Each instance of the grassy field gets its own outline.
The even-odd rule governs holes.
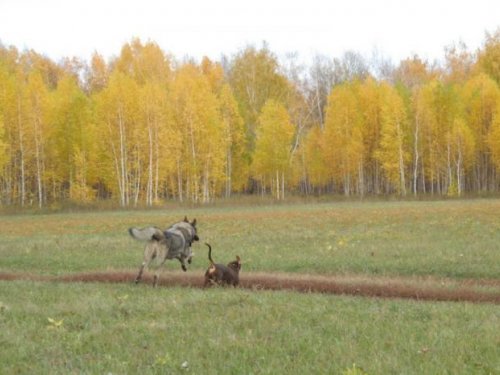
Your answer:
[[[0,281],[0,374],[66,374],[70,373],[115,374],[163,374],[168,373],[217,374],[500,374],[500,312],[498,305],[367,298],[283,291],[278,292],[224,289],[204,290],[192,288],[152,288],[148,285],[88,283],[37,282],[25,281]],[[212,244],[216,261],[227,262],[239,254],[244,261],[242,273],[265,272],[295,274],[346,275],[382,283],[384,278],[421,279],[427,282],[478,282],[500,294],[500,199],[462,201],[337,203],[198,208],[194,209],[114,211],[41,215],[0,215],[0,272],[54,276],[80,272],[136,271],[142,259],[142,245],[129,237],[126,229],[131,226],[167,225],[185,216],[197,218],[200,238]],[[200,243],[194,246],[196,256],[188,274],[202,274],[207,266],[206,247]],[[178,271],[180,263],[168,261],[166,269]]]
[[[0,216],[0,270],[16,270],[47,274],[115,269],[137,268],[142,260],[142,244],[135,241],[127,234],[127,227],[153,225],[166,226],[188,215],[190,219],[196,216],[201,241],[193,246],[197,256],[191,269],[200,270],[207,267],[207,250],[202,241],[212,243],[215,259],[222,262],[230,261],[237,253],[242,257],[245,271],[272,271],[329,274],[418,275],[459,278],[499,278],[500,272],[500,224],[500,200],[473,200],[469,201],[314,204],[180,210],[125,211],[69,214]],[[179,269],[179,263],[169,262],[166,269]]]
[[[248,290],[154,289],[144,285],[136,287],[129,284],[60,284],[13,281],[1,283],[0,296],[2,303],[0,318],[0,373],[5,374],[62,374],[79,373],[102,374],[157,374],[180,373],[205,374],[343,374],[354,365],[368,374],[498,374],[500,370],[499,347],[500,314],[497,305],[457,303],[428,303],[399,300],[384,300],[286,292],[253,292]]]

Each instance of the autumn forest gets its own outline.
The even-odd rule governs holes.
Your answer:
[[[289,195],[420,195],[453,196],[498,192],[500,187],[500,29],[493,33],[486,33],[481,49],[470,51],[461,42],[445,47],[440,62],[429,62],[415,55],[396,63],[379,59],[367,59],[353,51],[336,58],[317,55],[309,66],[302,66],[293,55],[280,59],[264,44],[260,47],[249,46],[219,61],[185,59],[181,61],[165,52],[154,42],[134,39],[123,46],[119,55],[108,60],[96,53],[86,62],[73,57],[56,62],[35,51],[22,51],[0,44],[0,206],[46,207],[56,202],[77,202],[81,204],[111,200],[121,206],[152,205],[169,200],[205,203],[237,194],[262,195],[282,199]]]

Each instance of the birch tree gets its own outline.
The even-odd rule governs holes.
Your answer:
[[[259,50],[253,47],[248,47],[235,56],[231,64],[229,74],[229,83],[236,99],[247,130],[249,153],[251,154],[255,145],[255,132],[257,120],[262,108],[267,101],[271,99],[284,103],[288,94],[289,86],[285,76],[280,73],[278,61],[275,55],[265,45]]]
[[[106,164],[111,167],[108,173],[104,173],[102,178],[119,197],[120,206],[128,206],[136,196],[141,182],[142,168],[139,151],[147,133],[136,128],[139,121],[139,87],[133,79],[118,71],[111,73],[109,85],[97,95],[97,116],[101,137],[101,154],[110,161]]]
[[[225,187],[225,196],[229,197],[233,191],[242,191],[247,184],[249,173],[248,161],[245,155],[246,151],[246,141],[244,124],[243,119],[239,113],[237,103],[228,84],[223,84],[219,97],[221,116],[224,132],[225,156],[225,176],[226,180]]]
[[[361,188],[363,177],[363,166],[365,154],[363,140],[362,123],[362,119],[358,104],[358,83],[354,82],[351,83],[347,82],[343,84],[336,86],[329,96],[325,122],[324,140],[325,144],[324,150],[325,154],[325,160],[333,180],[341,186],[344,194],[349,195],[355,192],[361,192]]]
[[[290,159],[291,145],[294,133],[294,129],[287,111],[283,105],[273,100],[269,100],[264,106],[258,120],[255,154],[252,166],[254,177],[260,181],[263,187],[270,187],[272,195],[278,199],[284,199],[286,180],[289,176],[290,172]]]
[[[35,178],[35,185],[37,201],[40,208],[43,206],[45,198],[45,189],[46,149],[45,151],[48,136],[49,104],[49,94],[41,75],[38,71],[34,71],[29,74],[27,85],[27,104],[28,118],[30,129],[30,135],[32,139],[32,150]]]
[[[88,98],[79,87],[74,77],[67,75],[59,81],[57,89],[53,94],[53,110],[51,118],[51,152],[50,150],[53,189],[60,199],[69,199],[79,202],[87,202],[94,199],[90,186],[91,159],[94,153],[94,141],[90,138],[95,136],[90,129],[90,110]]]
[[[384,101],[382,109],[382,121],[381,138],[378,150],[376,152],[376,156],[380,162],[385,176],[398,193],[402,195],[406,195],[406,167],[409,157],[405,140],[405,134],[404,130],[407,120],[404,103],[395,89],[388,85],[384,85]]]
[[[174,124],[181,131],[182,145],[178,157],[179,169],[178,176],[180,195],[185,194],[191,200],[195,202],[208,202],[224,185],[225,176],[224,171],[226,152],[226,143],[224,139],[224,129],[220,114],[220,109],[217,97],[212,91],[208,80],[194,64],[185,64],[176,74],[172,86],[172,107]]]
[[[2,153],[0,157],[2,169],[1,170],[2,201],[7,204],[12,204],[16,199],[17,174],[16,157],[17,152],[16,137],[17,133],[16,128],[17,119],[16,90],[16,82],[14,74],[12,72],[13,66],[8,66],[5,61],[0,61],[0,120],[2,127]]]
[[[491,153],[492,160],[494,163],[497,170],[500,170],[500,103],[498,103],[496,107],[491,126],[488,136],[488,141],[487,139],[489,149]]]
[[[487,142],[488,135],[491,127],[495,110],[500,99],[500,92],[497,85],[494,80],[485,74],[481,74],[469,79],[463,87],[462,94],[462,100],[464,104],[464,120],[471,130],[476,141],[476,147],[475,166],[473,170],[474,176],[474,185],[476,191],[484,191],[494,189],[494,172],[491,165]]]

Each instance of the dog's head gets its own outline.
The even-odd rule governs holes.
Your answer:
[[[193,241],[199,241],[199,238],[197,234],[197,230],[196,225],[197,221],[196,218],[191,222],[190,223],[188,219],[186,215],[183,221],[189,224],[190,224],[194,231]]]
[[[237,254],[236,259],[236,260],[231,262],[227,264],[227,267],[232,269],[233,270],[238,274],[241,268],[241,260],[239,256]]]

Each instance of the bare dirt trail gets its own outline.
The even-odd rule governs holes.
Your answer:
[[[291,274],[246,273],[240,276],[240,287],[257,291],[262,290],[287,290],[308,293],[320,293],[385,298],[393,298],[436,301],[464,301],[476,303],[489,303],[500,304],[500,280],[459,280],[423,278],[390,278],[363,276],[323,276]],[[132,283],[137,273],[132,271],[110,271],[102,272],[76,273],[57,276],[45,276],[26,273],[16,273],[0,272],[0,280],[25,280],[63,282],[97,282],[120,283]],[[199,273],[163,272],[159,281],[159,286],[164,287],[179,286],[183,287],[202,288],[204,279]],[[152,284],[152,274],[144,275],[142,283]],[[479,290],[489,286],[491,290]]]

